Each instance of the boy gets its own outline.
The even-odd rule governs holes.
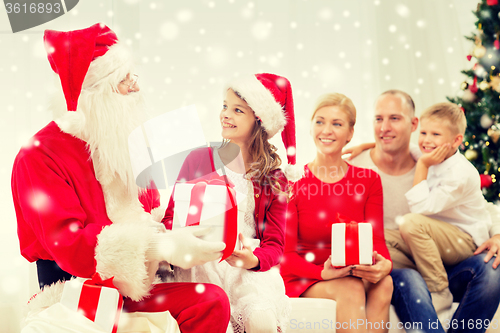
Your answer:
[[[449,308],[454,300],[448,286],[448,279],[444,265],[454,265],[472,256],[477,247],[489,238],[488,230],[491,223],[491,218],[485,207],[485,201],[480,190],[480,178],[476,169],[457,149],[462,142],[466,126],[466,118],[459,106],[452,103],[440,103],[432,106],[423,112],[420,118],[421,122],[419,140],[419,147],[423,155],[417,162],[413,187],[406,194],[411,213],[404,216],[404,221],[398,228],[407,246],[408,255],[412,257],[418,270],[426,282],[431,295],[436,312]]]

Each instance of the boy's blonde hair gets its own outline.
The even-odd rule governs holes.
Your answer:
[[[440,120],[444,119],[448,121],[451,131],[455,134],[460,134],[464,135],[467,124],[466,118],[462,109],[456,104],[449,102],[444,102],[435,104],[423,111],[420,117],[421,121],[428,118],[440,119]]]
[[[351,99],[344,95],[339,93],[329,93],[321,96],[318,100],[315,108],[312,115],[311,120],[313,120],[316,113],[320,108],[331,106],[336,106],[341,107],[343,111],[347,114],[349,122],[350,127],[353,128],[355,124],[356,120],[356,109]]]

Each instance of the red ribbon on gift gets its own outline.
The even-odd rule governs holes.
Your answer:
[[[358,226],[357,222],[353,221],[346,217],[338,213],[337,214],[336,221],[333,223],[345,223],[345,233],[346,237],[345,242],[345,260],[346,266],[353,265],[359,263],[359,235]]]
[[[227,187],[225,218],[224,219],[224,241],[226,245],[220,261],[227,259],[232,253],[236,244],[237,238],[237,204],[235,199],[236,195],[230,184],[225,176],[222,176],[211,174],[209,179],[198,179],[186,182],[189,184],[195,184],[192,189],[189,208],[186,222],[186,226],[191,226],[200,224],[204,196],[207,185],[216,185]],[[194,215],[190,213],[194,211]]]
[[[93,321],[95,321],[96,314],[97,310],[102,287],[106,287],[114,289],[118,289],[113,285],[113,277],[109,279],[103,280],[100,275],[96,272],[91,279],[84,282],[82,287],[81,296],[79,300],[78,309],[84,316]],[[119,300],[112,332],[116,333],[118,327],[119,317],[122,309],[123,303],[122,297],[120,297]]]
[[[353,221],[345,224],[345,229],[346,227],[345,234],[346,232],[345,248],[346,264],[347,266],[359,263],[359,237],[358,224]]]
[[[360,246],[359,241],[359,231],[358,222],[352,221],[347,217],[337,213],[336,220],[332,223],[345,223],[345,265],[348,266],[352,265],[359,264],[360,256],[359,250]]]

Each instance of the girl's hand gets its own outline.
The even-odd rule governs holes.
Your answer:
[[[321,276],[323,280],[330,280],[345,277],[351,275],[352,267],[353,266],[347,266],[342,268],[338,268],[338,269],[332,266],[331,260],[331,256],[325,261],[324,266],[324,268],[321,273]]]
[[[250,246],[243,235],[240,232],[239,237],[240,241],[243,246],[243,250],[235,250],[230,257],[229,256],[226,260],[230,266],[237,267],[247,269],[251,269],[257,267],[259,264],[259,259],[254,255],[252,250]]]
[[[390,271],[392,266],[390,261],[386,259],[375,251],[373,253],[375,264],[371,266],[358,265],[354,265],[352,271],[352,275],[366,280],[374,284],[381,280],[384,277],[388,275]]]

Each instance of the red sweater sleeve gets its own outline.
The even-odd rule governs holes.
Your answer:
[[[293,196],[287,207],[287,220],[284,257],[281,266],[281,275],[290,274],[302,277],[322,280],[321,273],[324,267],[307,261],[297,253],[298,233],[298,218],[297,207]]]
[[[149,187],[146,189],[140,192],[139,199],[143,207],[145,212],[150,213],[155,208],[159,207],[160,205],[160,194],[154,183],[155,182],[151,182]]]
[[[375,177],[370,186],[367,202],[366,201],[364,216],[366,221],[371,223],[373,227],[373,232],[374,250],[385,258],[392,261],[385,242],[383,218],[383,191],[380,176],[373,172]]]
[[[263,227],[260,237],[260,247],[256,248],[253,253],[259,260],[259,265],[251,270],[260,271],[266,271],[279,264],[282,258],[285,244],[286,215],[287,203],[287,197],[283,194],[264,194],[261,196],[268,195],[271,200],[267,210],[265,212]],[[256,207],[256,214],[254,214],[257,226],[258,224],[258,214],[259,207]],[[286,180],[282,179],[282,190],[285,190],[286,185]],[[264,200],[260,199],[259,205],[263,204]]]
[[[95,270],[94,250],[97,242],[97,236],[104,226],[112,223],[105,215],[89,217],[82,207],[77,193],[67,180],[64,171],[47,155],[33,153],[32,155],[18,159],[14,165],[12,177],[12,188],[14,201],[18,222],[21,226],[18,230],[22,254],[30,261],[41,259],[50,259],[56,261],[63,270],[73,275],[83,277],[91,277]],[[89,218],[94,220],[101,218],[93,223],[88,222]],[[28,228],[33,232],[28,232]]]

